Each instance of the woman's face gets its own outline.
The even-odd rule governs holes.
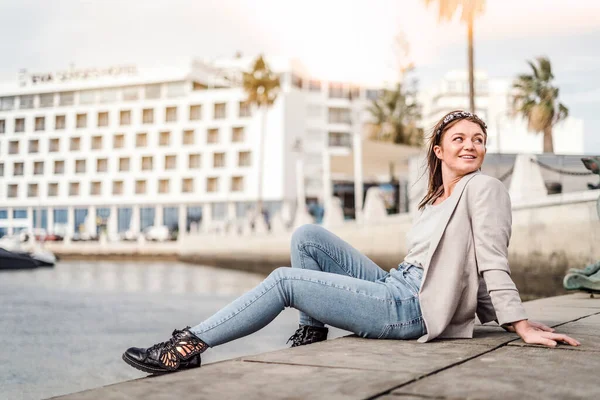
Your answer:
[[[436,155],[446,167],[448,171],[458,176],[463,176],[479,169],[483,163],[486,151],[485,144],[485,136],[480,126],[476,123],[462,119],[445,132],[439,145],[434,146],[434,151]]]

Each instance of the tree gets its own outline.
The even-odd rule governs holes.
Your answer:
[[[475,16],[476,17],[484,12],[485,0],[424,0],[427,6],[435,1],[439,6],[438,16],[440,21],[446,20],[447,21],[452,19],[459,7],[461,8],[461,20],[467,23],[468,45],[468,59],[469,81],[469,95],[470,111],[475,114],[475,96],[474,73],[474,53],[473,32]]]
[[[416,83],[414,80],[411,88],[405,89],[402,83],[398,83],[394,89],[387,89],[383,90],[378,98],[373,100],[368,110],[375,119],[374,131],[371,137],[377,140],[387,141],[399,144],[405,144],[415,146],[420,146],[423,142],[423,129],[416,126],[421,117],[420,107],[416,101]]]
[[[259,145],[258,164],[258,187],[257,212],[260,216],[262,212],[262,190],[263,172],[265,131],[266,125],[266,119],[268,108],[275,102],[280,86],[280,81],[278,76],[270,70],[262,55],[259,55],[254,62],[250,72],[243,72],[243,88],[247,96],[246,102],[261,113],[261,125]]]
[[[553,142],[552,134],[553,126],[568,116],[569,112],[568,108],[558,101],[559,89],[552,84],[553,76],[551,64],[549,59],[545,57],[537,57],[537,65],[533,62],[527,61],[532,70],[533,74],[520,74],[512,85],[516,92],[513,98],[513,112],[522,116],[527,119],[529,130],[539,133],[543,133],[543,151],[549,153],[553,153]]]

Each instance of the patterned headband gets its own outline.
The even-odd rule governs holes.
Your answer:
[[[442,123],[436,132],[436,136],[439,136],[447,124],[454,120],[461,118],[466,118],[470,117],[474,118],[482,123],[485,129],[487,129],[487,125],[476,115],[472,113],[464,111],[458,111],[449,114],[443,119]]]

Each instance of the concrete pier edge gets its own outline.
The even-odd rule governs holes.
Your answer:
[[[544,323],[579,340],[583,345],[576,347],[560,344],[554,349],[526,344],[515,334],[506,332],[496,325],[477,325],[473,339],[443,340],[420,344],[415,341],[363,339],[355,336],[348,336],[311,345],[252,355],[205,365],[198,369],[138,379],[59,397],[53,399],[163,399],[172,398],[265,399],[386,399],[390,400],[436,398],[469,399],[473,398],[502,399],[510,398],[537,399],[592,398],[597,395],[599,387],[594,371],[600,370],[600,300],[584,293],[573,294],[536,300],[524,303],[530,319]]]

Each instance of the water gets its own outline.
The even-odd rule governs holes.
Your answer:
[[[146,347],[169,338],[173,329],[197,324],[228,303],[263,280],[264,276],[251,273],[190,265],[174,262],[95,262],[65,261],[52,268],[23,271],[0,271],[0,374],[0,399],[37,399],[70,393],[146,376],[143,372],[131,368],[121,360],[121,355],[128,346]],[[287,309],[270,324],[252,335],[209,350],[202,355],[203,364],[230,358],[284,348],[288,346],[284,343],[297,327],[297,311]],[[330,330],[330,338],[347,333],[340,330]]]

